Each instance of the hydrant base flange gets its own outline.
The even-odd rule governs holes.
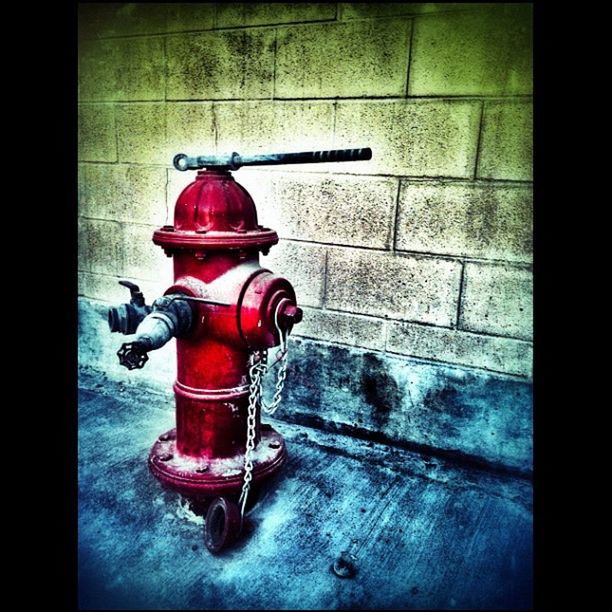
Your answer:
[[[240,452],[234,456],[210,458],[181,455],[176,448],[176,429],[172,429],[159,437],[150,452],[148,463],[150,470],[163,484],[187,497],[195,499],[204,499],[217,496],[238,497],[242,488],[244,477],[244,453]],[[281,435],[269,426],[262,426],[261,437],[252,454],[254,467],[253,474],[253,482],[258,483],[275,475],[285,462],[287,454],[285,444]]]

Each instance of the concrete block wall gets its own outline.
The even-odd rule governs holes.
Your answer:
[[[291,151],[371,146],[374,158],[366,162],[241,169],[235,177],[254,197],[262,223],[276,229],[282,240],[261,263],[293,281],[306,315],[294,334],[319,342],[374,351],[382,356],[478,370],[529,382],[532,365],[532,29],[530,4],[328,3],[83,4],[79,6],[79,291],[84,299],[114,303],[126,294],[115,282],[123,277],[139,282],[150,299],[163,291],[171,280],[171,263],[150,240],[153,229],[171,221],[175,199],[192,177],[170,167],[174,153]]]

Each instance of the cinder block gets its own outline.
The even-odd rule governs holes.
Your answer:
[[[78,265],[78,270],[106,274],[120,274],[123,257],[123,247],[122,224],[114,221],[99,220],[80,218]]]
[[[284,238],[353,246],[366,246],[378,248],[389,248],[392,240],[391,229],[394,215],[398,180],[385,178],[370,178],[336,175],[286,173],[263,173],[239,175],[237,179],[255,199],[261,223],[271,226]]]
[[[440,95],[495,95],[528,94],[532,93],[532,5],[500,4],[469,11],[419,17],[415,19],[410,70],[408,81],[408,95],[413,96]]]
[[[288,279],[294,287],[299,305],[318,307],[322,305],[325,282],[325,261],[326,253],[324,247],[303,243],[295,243],[281,240],[278,244],[272,247],[268,255],[260,258],[262,266]]]
[[[107,104],[80,104],[78,111],[78,158],[82,161],[95,161],[112,162],[117,160],[117,147],[115,131],[115,123],[114,106]]]
[[[136,166],[118,166],[113,176],[116,185],[115,196],[123,205],[123,210],[118,218],[127,222],[153,224],[159,227],[167,223],[166,194],[166,173],[164,168]]]
[[[166,39],[168,65],[167,100],[199,100],[271,97],[273,91],[274,31],[249,29],[186,34],[171,36]]]
[[[91,38],[100,38],[104,35],[109,9],[109,4],[91,3],[78,3],[78,25],[79,39],[83,40]]]
[[[79,211],[81,215],[91,218],[129,222],[156,224],[162,225],[166,223],[166,169],[142,166],[95,164],[81,164],[79,168]]]
[[[77,271],[77,292],[79,296],[87,296],[87,277],[91,275],[87,272]]]
[[[171,164],[175,153],[186,153],[192,155],[199,155],[216,152],[216,130],[212,103],[169,103],[165,105],[166,121],[166,139],[167,163]]]
[[[164,38],[144,37],[142,38],[120,39],[112,41],[116,46],[116,70],[118,86],[116,99],[128,101],[151,100],[163,100],[165,92],[165,73]]]
[[[532,271],[509,266],[474,263],[466,263],[463,290],[463,297],[460,310],[459,327],[466,330],[530,340],[533,334],[532,297]]]
[[[78,92],[79,102],[87,101],[104,100],[111,101],[117,99],[117,55],[115,49],[116,40],[83,39],[79,41],[78,58]]]
[[[125,36],[151,34],[162,34],[172,32],[192,31],[212,29],[214,25],[215,4],[211,3],[166,3],[162,4],[148,3],[124,3],[90,4],[80,3],[79,8],[79,33],[82,38],[104,38],[116,36]]]
[[[87,221],[84,217],[80,216],[78,218],[77,249],[77,268],[79,272],[91,271],[91,261],[89,245]]]
[[[328,247],[326,293],[326,306],[332,309],[452,327],[456,317],[461,270],[460,262],[428,257],[416,257],[357,249]]]
[[[215,7],[214,3],[170,3],[166,5],[166,33],[174,32],[196,31],[212,29],[214,27]]]
[[[124,256],[122,273],[130,277],[160,282],[164,280],[168,283],[172,281],[173,264],[172,259],[166,256],[162,248],[152,242],[153,232],[159,227],[152,225],[143,225],[125,224],[123,235],[123,250]]]
[[[375,21],[351,22],[282,28],[278,30],[274,96],[281,98],[303,98],[377,96],[401,96],[405,94],[410,42],[410,21],[395,18],[387,21]]]
[[[388,322],[389,329],[386,347],[388,351],[421,358],[474,367],[531,378],[533,358],[533,351],[531,343],[519,340],[479,335],[466,332],[407,323]]]
[[[514,100],[501,102],[485,102],[482,128],[477,176],[485,178],[528,181],[533,179],[532,161],[533,149],[533,109],[531,101]]]
[[[161,37],[140,37],[81,41],[79,51],[79,101],[143,101],[164,99],[165,78],[164,41]]]
[[[84,217],[111,220],[117,220],[122,207],[115,197],[114,192],[114,176],[117,166],[104,164],[78,164],[78,211],[80,216]]]
[[[302,322],[294,327],[292,335],[310,338],[335,343],[341,343],[376,350],[384,350],[384,338],[386,322],[377,318],[358,316],[344,313],[308,308],[304,308],[304,316]]]
[[[143,293],[147,304],[151,304],[155,299],[163,294],[169,285],[164,279],[157,281],[148,281],[129,277],[122,275],[113,276],[98,274],[93,274],[86,272],[79,272],[79,295],[117,305],[123,303],[128,302],[130,297],[129,290],[119,284],[118,280],[126,280],[136,283]]]
[[[401,250],[527,262],[532,260],[532,234],[533,230],[532,191],[531,187],[464,183],[425,183],[403,182],[400,191],[396,241],[396,248]]]
[[[117,106],[116,114],[119,161],[144,164],[158,164],[171,165],[173,153],[167,145],[165,137],[166,127],[165,105],[161,103],[154,103],[150,104],[133,104]]]
[[[265,102],[237,102],[217,103],[214,108],[217,133],[217,146],[219,154],[235,151],[243,154],[277,152],[307,151],[333,148],[333,102],[311,102],[267,101]],[[296,166],[283,166],[283,170],[315,168],[320,171],[325,164],[308,164]]]
[[[80,3],[79,8],[79,28],[86,35],[101,38],[106,37],[151,34],[159,34],[166,32],[166,16],[167,4],[149,3],[127,3],[87,4]]]
[[[402,2],[392,3],[381,3],[377,2],[365,3],[361,2],[355,3],[343,2],[339,4],[339,18],[343,20],[356,19],[361,19],[385,17],[396,15],[416,15],[446,12],[460,10],[464,10],[475,7],[483,6],[483,4],[467,3],[406,3]]]
[[[371,147],[373,151],[373,160],[341,163],[342,172],[396,174],[414,176],[472,178],[475,166],[477,144],[480,116],[480,103],[476,101],[446,100],[423,101],[409,100],[405,101],[361,101],[339,102],[336,110],[335,148]]]
[[[220,28],[288,23],[320,21],[335,19],[336,13],[335,3],[237,3],[217,3],[216,25]]]

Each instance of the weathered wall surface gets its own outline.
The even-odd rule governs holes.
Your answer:
[[[120,302],[127,296],[116,280],[124,277],[138,282],[149,299],[161,293],[171,281],[171,263],[150,240],[153,229],[171,221],[174,201],[191,177],[170,167],[174,153],[236,152],[247,153],[371,146],[375,155],[367,162],[240,170],[235,177],[254,196],[262,223],[277,230],[282,240],[261,263],[292,280],[306,314],[294,334],[317,342],[305,344],[317,348],[329,343],[350,363],[354,352],[372,355],[404,386],[415,362],[445,377],[451,369],[467,373],[462,386],[484,375],[504,388],[508,379],[528,390],[532,360],[532,137],[531,6],[514,4],[317,3],[301,4],[234,3],[230,4],[146,4],[80,5],[79,99],[79,292],[85,301]],[[389,397],[390,436],[423,442],[428,424],[414,404],[396,401]],[[523,437],[514,454],[496,454],[500,462],[529,464],[530,403],[520,402],[500,417],[516,423],[515,439]],[[489,431],[459,424],[450,447],[494,459]],[[509,401],[496,392],[479,400],[485,420]],[[144,382],[173,373],[152,373],[151,362],[139,375]],[[338,419],[343,407],[330,411],[331,397],[321,418]],[[82,348],[81,361],[96,360],[89,349]],[[355,389],[354,406],[364,399],[364,390]],[[442,436],[432,436],[431,445],[442,444]],[[440,400],[438,411],[453,407]],[[377,429],[375,418],[365,425]],[[292,384],[304,384],[297,374]]]

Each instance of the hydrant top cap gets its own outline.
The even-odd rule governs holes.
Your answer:
[[[253,200],[246,190],[234,180],[230,172],[218,170],[199,171],[196,179],[186,187],[178,197],[175,207],[173,226],[165,226],[154,233],[153,242],[166,248],[199,249],[246,248],[266,248],[278,242],[278,236],[275,231],[258,224],[257,212]]]

